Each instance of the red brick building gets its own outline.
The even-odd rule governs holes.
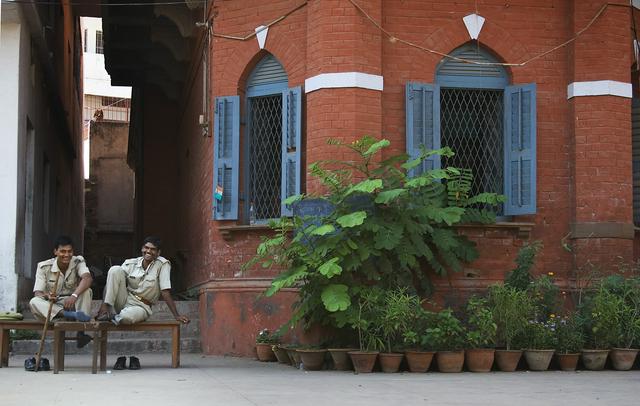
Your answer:
[[[254,253],[266,219],[288,214],[281,202],[287,195],[318,190],[305,168],[310,162],[337,157],[326,139],[354,140],[366,134],[387,138],[393,143],[388,154],[415,150],[419,144],[451,146],[457,153],[455,161],[427,163],[473,167],[478,189],[503,193],[508,197],[498,224],[488,227],[466,226],[459,230],[477,241],[482,256],[462,273],[436,284],[445,301],[504,278],[523,242],[540,240],[545,244],[535,268],[538,273],[554,272],[560,285],[571,287],[577,270],[594,266],[606,270],[621,262],[633,262],[635,241],[632,106],[638,96],[633,21],[640,12],[625,1],[584,0],[444,1],[321,0],[219,1],[174,7],[162,6],[124,10],[114,7],[104,13],[106,63],[115,85],[134,85],[129,156],[136,169],[136,220],[138,237],[153,233],[163,235],[168,253],[181,275],[181,288],[199,292],[204,349],[206,353],[252,355],[255,332],[285,322],[296,292],[286,292],[270,299],[256,299],[274,274],[257,269],[243,273],[239,269]],[[222,199],[214,198],[216,186],[222,187]]]

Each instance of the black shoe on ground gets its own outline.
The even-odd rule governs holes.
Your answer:
[[[77,348],[82,348],[84,347],[92,341],[93,337],[84,333],[85,332],[79,331],[76,338],[77,342],[77,344],[76,342]]]
[[[35,371],[36,360],[35,357],[31,357],[31,358],[26,359],[24,363],[24,367],[26,371]]]
[[[137,370],[141,369],[141,367],[139,359],[137,357],[131,356],[129,360],[129,369],[132,370]]]
[[[41,358],[38,370],[41,371],[50,371],[50,363],[48,359],[46,358]]]
[[[120,357],[118,357],[115,364],[114,365],[113,369],[116,370],[122,370],[126,369],[126,357],[122,356]]]

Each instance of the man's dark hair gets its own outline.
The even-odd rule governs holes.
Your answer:
[[[154,245],[157,249],[161,249],[162,240],[158,237],[154,236],[149,236],[145,238],[142,245],[144,246],[145,244],[150,243]]]
[[[57,249],[62,246],[71,245],[73,248],[73,241],[70,236],[64,235],[59,235],[54,241],[54,249]]]

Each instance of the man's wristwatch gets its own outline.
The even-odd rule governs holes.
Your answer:
[[[70,295],[77,299],[78,297],[78,295],[74,293],[73,293]]]

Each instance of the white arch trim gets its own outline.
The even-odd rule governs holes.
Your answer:
[[[309,93],[319,89],[330,88],[361,88],[380,91],[383,91],[383,76],[370,74],[359,72],[342,72],[340,73],[332,73],[320,74],[305,80],[305,93]]]
[[[574,82],[568,85],[568,92],[567,99],[570,99],[574,97],[587,96],[592,96],[609,95],[627,98],[632,98],[632,85],[633,84],[609,80],[603,80],[597,81]]]

